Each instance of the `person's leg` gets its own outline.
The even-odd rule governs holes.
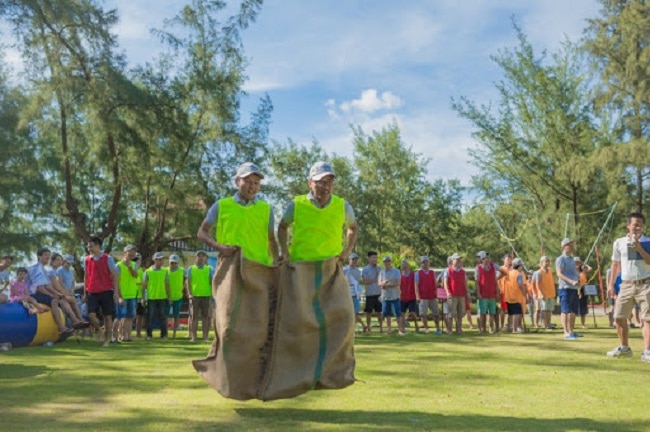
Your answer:
[[[211,321],[209,311],[210,303],[210,299],[206,299],[208,300],[204,300],[204,306],[202,312],[203,316],[202,321],[202,330],[203,340],[208,340],[209,336],[209,332],[211,327]]]
[[[146,338],[150,340],[153,336],[153,323],[156,312],[154,304],[154,301],[150,300],[147,305],[146,314]]]
[[[161,332],[160,333],[161,339],[166,339],[167,337],[168,331],[167,312],[169,304],[166,300],[160,300],[157,308],[158,310],[158,320],[160,324],[160,328]]]
[[[458,298],[458,307],[456,313],[456,328],[455,330],[457,334],[462,334],[463,332],[462,327],[462,323],[463,317],[465,313],[465,299],[463,298]]]
[[[104,338],[104,342],[103,346],[108,347],[110,343],[113,339],[113,316],[111,315],[106,314],[104,317],[105,331]]]
[[[430,332],[429,331],[428,318],[428,300],[421,299],[417,305],[419,311],[420,319],[422,326],[423,331],[426,333]]]

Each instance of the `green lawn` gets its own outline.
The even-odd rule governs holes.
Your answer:
[[[357,383],[345,390],[312,392],[294,399],[270,402],[240,402],[224,399],[205,384],[193,370],[189,360],[203,357],[208,351],[208,343],[191,344],[187,340],[146,342],[142,340],[105,349],[90,340],[82,340],[80,344],[73,339],[54,347],[23,348],[0,354],[0,392],[2,411],[0,431],[31,430],[131,430],[135,431],[192,430],[369,431],[435,430],[440,431],[649,431],[650,423],[646,391],[650,377],[650,364],[639,361],[641,342],[640,329],[631,329],[634,359],[608,359],[604,353],[617,344],[615,333],[601,321],[598,328],[584,331],[585,337],[575,341],[562,341],[561,331],[515,335],[480,336],[473,330],[462,336],[437,336],[426,334],[358,336],[356,341]]]

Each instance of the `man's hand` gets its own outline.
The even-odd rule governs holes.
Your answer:
[[[218,249],[220,255],[226,257],[231,256],[236,253],[239,248],[238,246],[220,246]]]

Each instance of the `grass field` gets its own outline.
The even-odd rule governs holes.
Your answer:
[[[166,431],[171,430],[240,431],[408,431],[650,431],[650,417],[646,392],[650,381],[650,364],[639,361],[641,342],[640,330],[631,328],[632,359],[608,359],[604,353],[618,344],[615,333],[601,321],[598,329],[584,330],[585,337],[575,341],[563,341],[561,332],[484,336],[470,330],[463,336],[436,336],[429,334],[410,334],[406,336],[372,334],[358,336],[355,345],[358,383],[344,390],[311,392],[294,399],[270,402],[238,402],[222,398],[194,372],[189,360],[205,357],[209,343],[190,344],[186,339],[171,341],[142,341],[102,348],[94,341],[72,339],[53,347],[23,348],[0,354],[0,392],[2,411],[0,426],[1,431],[78,430],[93,431],[102,430]]]

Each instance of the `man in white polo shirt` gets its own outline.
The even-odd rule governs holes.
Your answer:
[[[632,357],[632,351],[628,344],[628,327],[627,320],[635,304],[640,306],[640,317],[643,321],[643,332],[644,350],[641,356],[641,361],[650,362],[650,238],[643,234],[645,219],[641,213],[630,213],[627,217],[627,235],[616,240],[613,246],[612,264],[608,282],[608,296],[613,299],[615,281],[620,271],[622,281],[615,305],[614,313],[620,345],[606,354],[610,357]]]

